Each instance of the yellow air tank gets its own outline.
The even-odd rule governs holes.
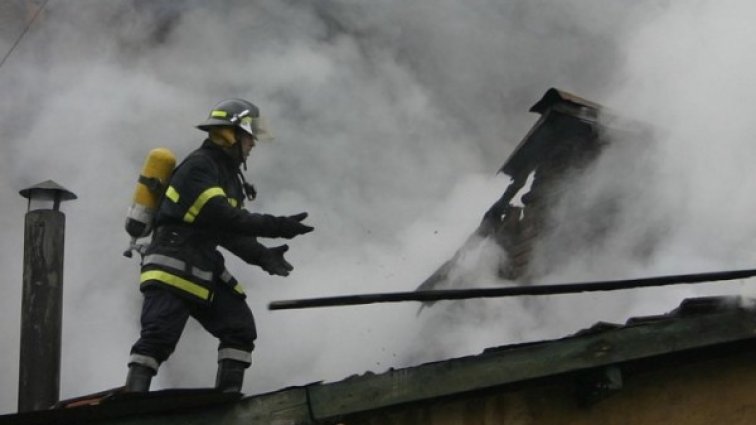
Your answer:
[[[165,148],[157,148],[150,151],[146,158],[139,177],[133,197],[133,202],[128,211],[125,227],[126,231],[132,238],[132,247],[137,238],[148,236],[151,231],[152,220],[172,172],[175,167],[176,161],[175,155],[169,150]]]

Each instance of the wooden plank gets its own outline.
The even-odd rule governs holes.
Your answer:
[[[428,302],[443,300],[455,300],[477,298],[571,294],[587,292],[625,290],[633,288],[648,288],[672,285],[709,283],[711,282],[751,278],[756,276],[756,269],[745,269],[678,275],[673,275],[603,281],[550,284],[535,284],[501,287],[503,286],[463,289],[425,290],[418,290],[411,292],[396,292],[346,295],[305,299],[273,301],[268,306],[270,310],[277,310],[340,306],[411,301]]]
[[[305,387],[297,387],[248,398],[235,405],[233,411],[229,412],[227,421],[219,422],[225,424],[265,424],[288,425],[307,425],[312,424],[309,411],[307,391]]]

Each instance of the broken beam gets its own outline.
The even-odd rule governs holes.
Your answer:
[[[683,284],[690,284],[742,279],[756,276],[756,269],[739,270],[662,276],[632,279],[558,284],[462,289],[433,290],[406,292],[397,292],[351,295],[305,299],[273,301],[268,306],[269,310],[299,309],[304,308],[340,306],[410,301],[425,302],[433,301],[496,297],[549,295],[588,292],[595,291],[606,291]]]

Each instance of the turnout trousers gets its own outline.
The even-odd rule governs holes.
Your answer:
[[[182,297],[167,289],[156,286],[143,289],[144,298],[141,315],[141,332],[139,340],[132,346],[130,364],[142,364],[157,371],[160,364],[168,358],[175,349],[189,317],[193,317],[211,334],[219,339],[218,354],[218,361],[229,359],[239,361],[249,366],[256,336],[256,328],[252,313],[244,298],[240,297],[225,285],[217,285],[212,302],[208,305],[199,304]]]

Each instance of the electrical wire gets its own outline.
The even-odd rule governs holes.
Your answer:
[[[26,34],[39,15],[45,8],[49,0],[45,0],[42,4],[36,11],[22,32],[17,38],[11,47],[8,51],[0,61],[0,70],[7,60],[19,44]]]

